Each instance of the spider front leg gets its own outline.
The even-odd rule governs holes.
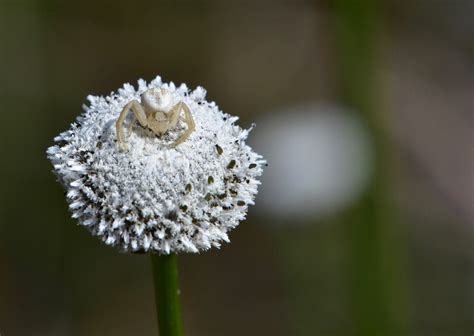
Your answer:
[[[195,129],[195,124],[191,112],[189,108],[185,103],[181,102],[180,101],[173,109],[173,115],[172,113],[170,124],[174,123],[173,128],[177,125],[179,119],[179,115],[182,109],[184,111],[185,115],[185,120],[184,120],[188,127],[188,129],[177,139],[175,143],[170,146],[173,148],[177,146],[186,140]]]
[[[133,100],[125,105],[118,119],[117,118],[116,126],[117,138],[119,145],[122,149],[126,148],[124,137],[123,124],[130,110],[132,110],[135,116],[143,127],[146,127],[148,123],[145,112],[140,104],[137,100]]]

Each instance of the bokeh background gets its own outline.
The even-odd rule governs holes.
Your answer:
[[[0,0],[0,172],[0,332],[1,336],[36,335],[157,335],[149,256],[124,255],[100,243],[69,217],[62,187],[56,182],[45,154],[54,136],[67,129],[79,113],[87,95],[107,95],[125,83],[161,75],[165,81],[206,87],[209,100],[215,100],[225,112],[239,116],[242,127],[257,123],[249,142],[270,161],[255,206],[250,208],[248,218],[231,235],[232,244],[200,255],[181,255],[180,270],[186,335],[401,335],[471,335],[474,331],[474,151],[473,120],[474,98],[474,2],[469,0],[445,0],[223,1],[68,1]]]

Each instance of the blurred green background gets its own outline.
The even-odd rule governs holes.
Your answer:
[[[200,84],[225,112],[239,116],[242,127],[258,122],[249,142],[269,160],[260,193],[246,220],[231,235],[232,243],[204,254],[180,256],[180,270],[186,335],[447,335],[471,335],[474,331],[473,174],[474,2],[466,0],[223,1],[54,1],[0,0],[1,191],[0,196],[0,335],[157,335],[149,256],[121,254],[101,243],[69,217],[63,190],[55,180],[45,153],[56,135],[67,129],[79,113],[87,95],[107,95],[125,83],[162,76],[165,81],[184,82],[193,88]]]

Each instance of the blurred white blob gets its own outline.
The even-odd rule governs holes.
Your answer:
[[[280,219],[288,219],[301,220],[329,215],[341,210],[351,204],[362,192],[370,179],[373,169],[373,149],[370,137],[360,118],[355,114],[338,106],[313,104],[291,107],[268,114],[257,123],[258,131],[254,133],[254,144],[258,151],[264,154],[269,165],[263,176],[258,209],[266,215]]]

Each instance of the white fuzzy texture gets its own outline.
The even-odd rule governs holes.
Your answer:
[[[253,204],[265,160],[244,143],[250,130],[245,130],[234,124],[237,119],[220,111],[216,104],[205,100],[206,91],[201,86],[190,92],[184,84],[177,88],[173,83],[162,83],[158,77],[148,84],[143,80],[139,80],[137,90],[130,83],[106,97],[87,96],[90,104],[69,130],[55,138],[56,145],[49,148],[47,154],[54,167],[55,174],[67,190],[67,198],[72,215],[93,234],[109,245],[117,246],[124,251],[135,252],[149,251],[161,254],[184,252],[194,253],[214,247],[220,247],[222,242],[228,242],[228,232],[239,224],[246,216],[248,205]],[[160,137],[141,127],[135,120],[126,138],[127,151],[121,151],[117,143],[115,123],[125,104],[134,99],[140,101],[140,94],[151,88],[166,88],[172,93],[174,102],[181,100],[189,106],[197,127],[186,141],[174,148],[169,146],[180,136],[186,127],[184,123]],[[125,127],[132,121],[131,112]]]

